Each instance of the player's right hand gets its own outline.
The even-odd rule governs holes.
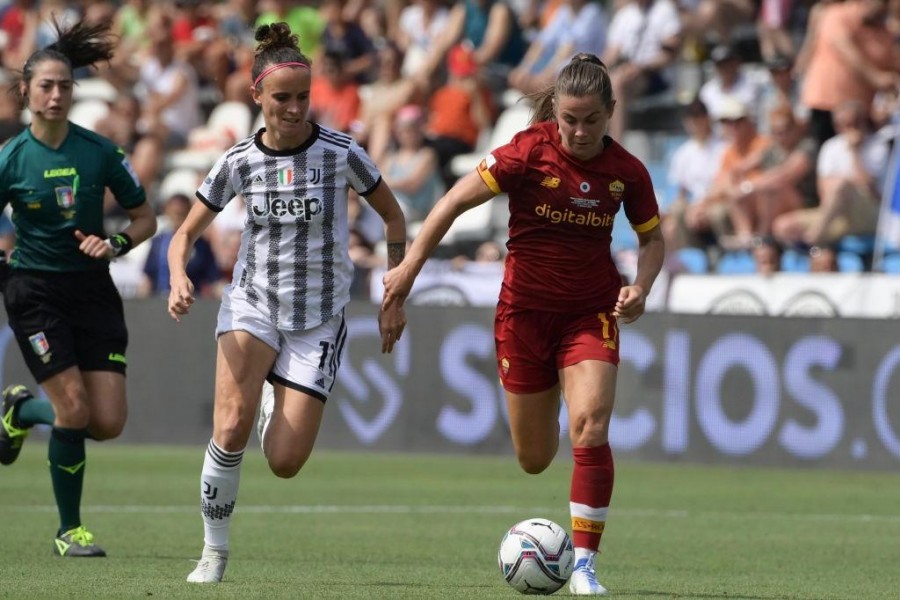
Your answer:
[[[386,272],[383,278],[384,292],[381,310],[385,311],[392,305],[396,303],[398,307],[402,307],[411,290],[415,277],[413,273],[405,263],[401,263],[400,265]]]
[[[191,307],[195,300],[194,295],[194,287],[190,279],[185,275],[185,276],[172,278],[168,302],[168,312],[175,321],[180,322],[180,316],[188,314]]]

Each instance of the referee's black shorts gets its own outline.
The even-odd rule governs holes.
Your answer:
[[[13,331],[27,366],[38,383],[74,365],[82,371],[111,371],[124,374],[126,369],[125,355],[128,339],[122,300],[107,269],[73,272],[56,272],[15,269],[6,285],[4,300],[10,326]]]

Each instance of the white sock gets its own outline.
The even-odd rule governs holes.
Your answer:
[[[575,563],[582,559],[588,558],[589,566],[593,567],[594,559],[596,552],[587,548],[576,547],[574,548],[575,554]]]
[[[205,455],[201,476],[201,511],[204,524],[204,542],[207,547],[218,550],[228,550],[228,538],[232,512],[235,506],[240,477],[240,469],[244,451],[228,452],[218,447],[213,440],[210,440]]]

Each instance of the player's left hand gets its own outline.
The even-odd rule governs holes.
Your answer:
[[[75,230],[74,234],[79,243],[79,250],[91,258],[112,260],[115,256],[115,252],[106,240],[94,234],[86,235],[79,230]]]
[[[406,324],[407,323],[404,309],[401,303],[396,303],[386,308],[383,306],[379,312],[378,321],[382,342],[382,353],[388,353],[392,352],[394,345],[399,341]]]
[[[631,323],[637,320],[644,312],[645,308],[646,294],[641,286],[633,285],[621,287],[615,307],[613,311],[613,315],[624,323]]]

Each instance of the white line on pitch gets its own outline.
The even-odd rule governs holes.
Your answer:
[[[480,506],[444,505],[423,506],[415,505],[237,505],[236,510],[242,513],[275,514],[526,514],[539,515],[554,514],[565,510],[565,506],[553,507]],[[688,518],[752,520],[771,519],[806,521],[822,521],[900,523],[900,515],[846,514],[700,511],[639,509],[620,509],[611,511],[610,516],[626,518]],[[194,505],[89,505],[81,507],[84,512],[103,513],[199,513],[199,507]],[[32,505],[28,506],[7,506],[4,510],[19,512],[55,512],[57,507],[50,505]]]

